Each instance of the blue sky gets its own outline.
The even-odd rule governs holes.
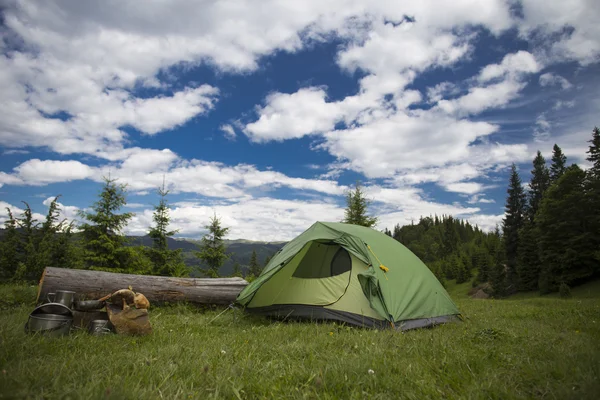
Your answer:
[[[71,218],[94,202],[104,175],[128,184],[128,210],[136,213],[126,232],[143,235],[151,222],[152,208],[157,202],[156,188],[166,179],[174,226],[182,237],[200,237],[210,216],[216,213],[230,229],[230,237],[260,240],[288,240],[318,220],[339,220],[343,217],[344,193],[358,180],[362,181],[381,229],[418,220],[421,215],[451,214],[491,230],[502,219],[509,165],[515,162],[527,183],[532,160],[538,148],[549,160],[553,143],[558,143],[571,161],[586,166],[585,153],[600,107],[600,8],[595,1],[428,1],[416,2],[328,1],[144,1],[52,1],[7,1],[1,18],[0,95],[0,223],[6,218],[6,206],[18,214],[26,200],[41,219],[52,197],[60,194],[64,217]]]

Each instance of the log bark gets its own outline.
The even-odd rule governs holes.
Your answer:
[[[151,304],[155,304],[184,301],[196,304],[231,304],[248,282],[241,278],[182,278],[112,273],[108,272],[47,267],[42,274],[38,288],[38,303],[46,301],[47,294],[59,290],[68,290],[76,292],[75,300],[81,300],[98,299],[119,290],[131,286],[135,292],[143,293]]]

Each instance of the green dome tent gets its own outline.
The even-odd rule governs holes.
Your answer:
[[[361,226],[339,223],[318,222],[287,244],[274,256],[258,278],[247,286],[237,297],[237,302],[246,307],[247,311],[269,316],[284,318],[300,318],[336,320],[359,326],[376,327],[394,327],[403,330],[429,326],[453,320],[460,313],[444,288],[425,264],[401,243],[378,231]]]

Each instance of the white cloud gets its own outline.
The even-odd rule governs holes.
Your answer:
[[[257,121],[246,125],[245,132],[252,140],[257,141],[292,139],[315,133],[319,133],[333,128],[337,120],[341,119],[342,115],[340,106],[336,103],[327,103],[325,91],[321,88],[310,87],[301,89],[297,92],[292,94],[276,93],[269,95],[266,100],[267,105],[258,110],[260,116]]]
[[[57,182],[66,182],[90,178],[94,175],[95,169],[78,161],[61,161],[47,160],[31,159],[14,168],[15,173],[12,178],[13,180],[11,184],[18,184],[19,181],[24,184],[33,185],[44,185]]]
[[[217,205],[209,205],[189,203],[175,206],[171,212],[171,227],[179,230],[179,235],[186,237],[197,237],[204,233],[203,227],[214,213],[220,217],[223,225],[230,228],[228,238],[242,238],[252,240],[271,241],[288,240],[292,239],[318,220],[325,221],[340,221],[343,217],[343,208],[334,203],[276,199],[264,197],[241,200],[233,204]],[[127,228],[127,233],[139,235],[145,234],[152,221],[152,210],[148,209],[136,214]]]
[[[555,103],[554,107],[553,105],[553,110],[559,110],[565,108],[573,108],[575,105],[575,100],[566,101],[561,100],[557,100]]]
[[[232,125],[228,124],[222,124],[219,129],[223,132],[225,137],[229,140],[235,140],[236,138],[236,134],[234,129]]]
[[[437,107],[447,113],[462,116],[473,114],[477,114],[488,109],[504,106],[517,97],[519,93],[526,85],[515,81],[508,80],[483,87],[477,87],[471,88],[467,94],[452,100],[443,100],[439,101]]]
[[[529,74],[537,72],[540,70],[540,66],[533,55],[526,51],[520,51],[506,55],[503,59],[500,64],[491,64],[484,67],[480,72],[478,79],[481,82],[488,82],[491,80],[499,78],[517,78],[525,74]]]
[[[444,112],[461,116],[472,114],[478,114],[490,108],[496,108],[504,106],[517,97],[521,91],[526,85],[523,81],[527,75],[539,71],[540,65],[531,53],[524,51],[519,51],[515,53],[506,55],[499,64],[491,64],[484,67],[476,78],[480,85],[470,88],[467,94],[452,100],[440,100],[437,105]]]
[[[546,48],[544,52],[549,61],[557,62],[568,61],[576,61],[583,65],[588,65],[600,60],[600,27],[598,23],[600,16],[600,9],[596,0],[573,0],[565,2],[558,1],[550,2],[543,0],[523,0],[521,4],[524,18],[518,24],[519,30],[524,37],[533,38],[539,45],[540,41]]]
[[[416,110],[408,112],[400,112],[388,117],[377,118],[367,124],[346,129],[331,131],[325,134],[326,142],[321,145],[337,158],[347,161],[352,169],[363,173],[370,177],[386,177],[397,172],[447,164],[464,160],[469,155],[469,144],[479,137],[488,135],[495,131],[497,127],[484,122],[472,122],[464,120],[456,120],[440,113]]]
[[[539,76],[539,84],[543,87],[556,85],[561,86],[561,88],[565,90],[571,88],[572,84],[568,80],[561,76],[551,73],[545,73]]]
[[[11,212],[14,218],[20,218],[22,213],[24,212],[24,209],[13,205],[4,201],[0,201],[0,224],[4,229],[4,223],[8,220],[8,216],[7,207]],[[33,212],[32,215],[33,219],[37,221],[37,222],[41,222],[45,219],[45,215],[39,213]]]
[[[29,151],[25,150],[22,150],[15,149],[11,150],[6,150],[1,153],[4,155],[8,155],[25,154],[29,154]]]
[[[496,226],[501,227],[502,219],[504,218],[504,214],[498,215],[494,215],[480,214],[472,216],[466,218],[471,224],[476,225],[481,229],[486,232],[490,232],[495,230]]]

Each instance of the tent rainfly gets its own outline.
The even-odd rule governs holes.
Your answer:
[[[425,264],[402,244],[381,232],[361,226],[339,223],[317,222],[282,248],[271,260],[257,279],[249,284],[237,297],[237,302],[246,307],[247,311],[272,317],[323,320],[335,320],[358,326],[379,328],[390,327],[402,330],[431,326],[455,320],[460,313],[444,288]]]

